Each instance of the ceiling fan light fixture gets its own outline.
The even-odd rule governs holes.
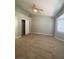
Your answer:
[[[33,12],[38,12],[38,10],[37,9],[33,9]]]

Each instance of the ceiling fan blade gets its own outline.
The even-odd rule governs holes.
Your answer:
[[[33,4],[33,8],[36,8],[36,6],[37,5]]]
[[[39,9],[41,11],[45,11],[43,9]]]
[[[33,11],[36,10],[39,12],[44,11],[43,9],[37,8],[37,5],[35,4],[34,3],[32,7]]]

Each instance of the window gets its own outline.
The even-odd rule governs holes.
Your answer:
[[[57,22],[57,31],[63,33],[64,33],[64,15],[60,15],[62,16],[58,17]]]

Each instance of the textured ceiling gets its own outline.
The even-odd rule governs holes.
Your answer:
[[[63,0],[15,0],[16,5],[20,6],[22,8],[32,14],[37,15],[51,16],[54,16],[55,12],[57,12],[59,10],[63,3]],[[40,8],[44,10],[44,11],[39,12],[41,13],[37,12],[39,13],[34,13],[32,10],[32,6],[34,3],[38,5],[39,7]]]

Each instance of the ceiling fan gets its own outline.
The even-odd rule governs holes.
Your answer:
[[[40,12],[44,10],[42,9],[40,9],[37,5],[33,4],[32,7],[33,12]]]

